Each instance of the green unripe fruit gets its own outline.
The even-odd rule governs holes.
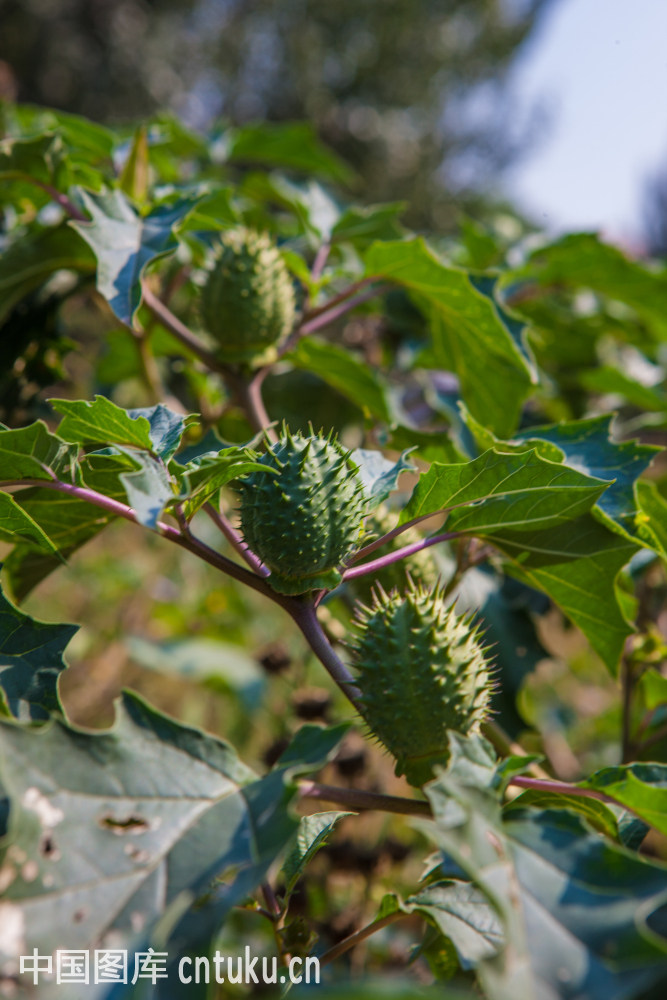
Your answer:
[[[388,595],[379,587],[371,607],[361,607],[358,617],[358,636],[352,650],[361,696],[361,710],[371,730],[396,758],[396,774],[404,774],[411,785],[420,786],[432,778],[434,765],[446,765],[449,755],[448,734],[450,730],[465,734],[477,731],[488,708],[492,686],[489,664],[475,628],[471,628],[470,621],[446,605],[441,591],[429,591],[410,582],[405,595],[394,592]]]
[[[366,506],[362,485],[348,452],[330,436],[292,434],[285,428],[279,441],[271,445],[259,461],[275,474],[255,472],[239,483],[241,527],[245,542],[271,571],[270,583],[279,593],[300,594],[316,589],[336,587],[341,581],[339,568],[346,557],[359,543]]]
[[[396,589],[403,590],[408,582],[409,576],[415,584],[421,584],[427,590],[433,589],[438,584],[438,572],[432,556],[432,549],[424,549],[384,567],[373,575],[359,577],[350,582],[349,586],[355,597],[363,602],[372,599],[372,587],[379,584],[386,592]],[[389,533],[397,527],[397,518],[382,504],[366,519],[365,526],[373,541]],[[404,547],[420,541],[423,537],[416,527],[412,527],[402,532],[373,553],[373,558],[394,552]]]
[[[225,362],[263,364],[275,359],[278,346],[287,338],[293,327],[295,312],[295,296],[291,278],[279,251],[268,236],[240,227],[223,234],[216,248],[206,281],[201,291],[200,312],[204,326],[215,340],[219,358]]]

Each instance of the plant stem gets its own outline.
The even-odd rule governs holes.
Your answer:
[[[87,215],[80,210],[69,198],[69,197],[52,186],[33,177],[25,173],[23,179],[39,187],[43,190],[73,219],[77,221],[86,222],[90,221]]]
[[[206,503],[203,507],[204,511],[235,550],[245,561],[255,573],[265,578],[270,576],[270,571],[249,548],[224,514],[216,509],[212,504]]]
[[[482,724],[482,733],[489,741],[501,757],[513,756],[528,756],[526,750],[519,744],[511,739],[498,723],[490,719]],[[536,763],[532,763],[529,768],[536,778],[550,780],[548,773]]]
[[[508,784],[523,788],[559,794],[564,794],[590,798],[618,805],[623,805],[612,797],[592,789],[586,789],[574,784],[550,779],[546,780],[521,776],[514,776]]]
[[[315,256],[311,271],[311,276],[314,282],[320,278],[326,264],[331,248],[331,244],[328,242],[324,242],[319,248]]]
[[[376,810],[403,815],[432,816],[432,811],[429,803],[425,801],[381,794],[357,789],[337,787],[302,779],[299,783],[299,794],[305,798],[311,798],[346,806],[356,811],[363,810]]]
[[[273,427],[263,402],[261,388],[263,380],[269,369],[265,368],[255,373],[249,380],[241,375],[232,377],[228,372],[227,379],[228,383],[235,393],[239,403],[255,432],[264,432],[271,442],[276,442],[279,438]]]
[[[398,910],[368,925],[364,928],[352,934],[324,953],[319,960],[320,967],[331,962],[361,942],[381,929],[399,920],[412,915]]]
[[[333,679],[356,708],[361,712],[361,705],[360,701],[361,693],[351,674],[335,652],[322,628],[313,605],[294,601],[288,610],[310,647]]]
[[[634,750],[631,731],[633,694],[635,681],[633,665],[628,657],[624,656],[621,665],[622,705],[621,763],[627,763],[633,759]]]
[[[419,541],[366,563],[347,569],[343,574],[343,580],[354,579],[372,573],[377,572],[398,561],[434,545],[459,537],[458,533],[450,532]]]
[[[199,557],[222,572],[257,591],[289,611],[295,603],[293,599],[277,593],[260,577],[217,552],[191,534],[184,534],[172,525],[159,521],[156,526],[158,531],[162,536]],[[90,503],[104,510],[112,516],[118,516],[138,524],[134,510],[127,505],[98,493],[86,487],[80,487],[57,480],[24,479],[0,484],[4,486],[31,486],[53,490]]]
[[[327,312],[342,302],[352,297],[363,288],[374,282],[380,280],[376,277],[368,277],[352,284],[320,306],[309,310],[303,315],[303,322],[308,322],[317,317]]]
[[[360,305],[378,296],[382,291],[384,287],[377,287],[348,299],[333,307],[319,313],[313,318],[302,323],[298,332],[300,336],[305,336],[330,324]]]
[[[168,307],[151,291],[146,282],[142,282],[142,295],[144,303],[151,312],[159,321],[181,344],[186,347],[211,370],[226,376],[226,368],[218,359],[213,352],[209,351],[184,323],[174,315]]]
[[[390,542],[404,532],[422,522],[432,517],[447,513],[447,510],[440,510],[417,517],[401,525],[382,536],[376,539],[354,553],[347,561],[348,566],[354,564]]]

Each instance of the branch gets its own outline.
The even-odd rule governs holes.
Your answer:
[[[364,928],[352,934],[345,938],[336,945],[323,954],[319,960],[320,967],[331,962],[376,932],[394,922],[412,915],[401,910],[398,910],[380,919],[375,921]]]
[[[559,794],[565,794],[596,799],[601,801],[623,806],[623,808],[628,808],[614,798],[603,793],[590,789],[583,788],[577,785],[555,780],[547,780],[522,776],[517,776],[510,779],[509,784],[523,788]]]
[[[51,185],[35,178],[28,174],[20,175],[27,181],[39,187],[43,190],[74,220],[84,222],[90,222],[88,216],[84,213],[72,202],[68,196],[61,192]]]
[[[180,319],[174,315],[168,307],[151,291],[146,282],[142,282],[142,295],[144,303],[151,312],[159,321],[181,344],[186,347],[210,369],[226,376],[226,369],[213,352],[209,351],[205,346]]]
[[[224,514],[216,510],[210,502],[203,505],[204,511],[235,550],[245,561],[255,573],[265,578],[270,575],[270,571],[249,548]]]
[[[320,306],[309,310],[303,315],[303,321],[308,322],[328,311],[342,302],[350,298],[363,288],[380,279],[376,277],[368,277],[352,284],[342,291]]]
[[[433,813],[428,802],[422,800],[386,795],[358,789],[346,788],[327,785],[308,780],[301,780],[298,784],[300,795],[305,798],[311,798],[327,802],[331,802],[348,807],[356,811],[363,810],[378,810],[403,815],[411,815],[431,817]]]
[[[347,299],[337,306],[318,312],[315,317],[302,323],[298,331],[300,337],[314,332],[319,329],[328,325],[355,308],[381,294],[385,286],[379,286],[371,289],[352,298]]]
[[[347,565],[353,564],[364,558],[368,555],[387,544],[404,532],[422,522],[432,517],[447,513],[449,509],[438,510],[415,518],[399,526],[358,550],[347,560]]]
[[[276,442],[278,438],[263,402],[261,388],[264,377],[270,372],[270,367],[266,367],[257,372],[248,380],[243,374],[232,376],[231,371],[226,374],[227,382],[237,396],[237,400],[247,417],[252,427],[255,432],[264,432],[271,442]]]
[[[372,573],[377,572],[398,561],[441,542],[460,537],[459,533],[451,532],[424,539],[378,558],[372,561],[346,570],[343,574],[343,581],[354,579]]]
[[[263,579],[219,553],[191,534],[183,534],[177,528],[159,520],[156,525],[158,533],[172,542],[189,551],[227,575],[259,592],[287,610],[291,610],[293,599],[277,593]],[[139,524],[134,510],[129,506],[90,489],[54,480],[25,479],[17,481],[6,481],[1,486],[27,486],[50,489],[90,503],[104,510],[111,515],[121,517],[135,524]]]
[[[348,669],[337,655],[326,636],[318,619],[314,606],[309,604],[295,602],[287,608],[293,619],[300,629],[310,647],[333,679],[361,714],[361,693]]]

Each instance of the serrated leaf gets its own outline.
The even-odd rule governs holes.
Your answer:
[[[15,500],[57,547],[57,553],[51,555],[28,544],[18,543],[5,560],[5,569],[13,594],[20,601],[45,577],[64,563],[79,547],[97,534],[113,520],[113,516],[93,504],[69,495],[42,488],[30,488],[14,494]],[[81,459],[80,470],[85,485],[114,499],[126,502],[126,493],[119,477],[121,472],[134,469],[133,462],[121,455],[104,455],[93,453]]]
[[[579,782],[579,786],[603,793],[610,796],[617,802],[662,833],[667,835],[667,765],[655,763],[634,763],[632,764],[603,768],[584,781]]]
[[[531,371],[523,354],[495,303],[476,288],[469,275],[464,270],[444,265],[421,239],[406,241],[374,244],[364,256],[367,274],[388,279],[406,287],[431,323],[432,345],[430,356],[422,358],[422,364],[454,372],[459,379],[462,397],[475,417],[499,434],[507,435],[515,428],[523,401],[531,384]]]
[[[72,637],[78,630],[78,626],[66,624],[47,624],[22,613],[9,602],[0,588],[0,694],[10,713],[20,720],[43,720],[60,708],[58,693],[58,676],[67,666],[63,659],[64,650]]]
[[[620,572],[637,550],[637,546],[621,536],[611,532],[589,514],[568,524],[567,530],[559,527],[527,532],[490,533],[485,537],[513,560],[508,571],[525,583],[546,593],[581,630],[610,671],[615,673],[627,637],[633,631],[623,614],[616,595],[616,581]]]
[[[56,947],[86,948],[112,930],[127,941],[140,918],[145,935],[170,906],[200,895],[217,875],[227,883],[229,905],[237,900],[229,885],[233,877],[245,874],[244,893],[264,877],[268,865],[282,850],[297,824],[286,812],[293,790],[279,773],[257,781],[225,742],[169,719],[133,695],[126,694],[112,729],[99,733],[84,732],[57,720],[37,730],[7,723],[0,725],[1,778],[10,798],[9,836],[5,848],[4,917],[13,916],[18,930],[15,943],[21,954],[35,947],[51,953]],[[14,858],[21,856],[31,864],[17,867]],[[17,955],[4,953],[4,961],[14,961]]]
[[[526,529],[559,525],[588,511],[607,487],[608,483],[544,459],[536,451],[513,454],[492,449],[470,462],[447,465],[435,462],[420,478],[407,505],[401,514],[400,524],[428,514],[455,508],[446,521],[447,530],[487,533],[500,528]]]
[[[282,872],[285,879],[285,898],[289,899],[299,879],[312,859],[326,843],[335,826],[340,819],[355,814],[350,812],[338,811],[328,811],[304,816],[300,820],[295,842],[283,865]]]
[[[255,454],[246,447],[238,446],[230,446],[219,451],[205,453],[196,457],[183,466],[173,463],[173,468],[181,483],[181,495],[185,497],[183,504],[183,512],[189,520],[203,504],[209,501],[221,488],[237,478],[253,472],[267,472],[267,467],[255,460]]]
[[[385,500],[391,492],[397,489],[399,476],[404,472],[414,472],[415,468],[408,460],[411,449],[403,453],[397,462],[388,459],[379,451],[363,449],[356,449],[351,454],[351,459],[358,467],[358,475],[363,487],[366,497],[368,510],[377,506]]]
[[[446,772],[424,788],[434,810],[434,822],[418,824],[475,883],[499,915],[506,947],[497,956],[483,959],[476,970],[489,1000],[555,1000],[582,996],[590,1000],[630,1000],[667,977],[667,944],[648,924],[651,914],[660,910],[667,898],[667,868],[653,864],[588,829],[580,817],[564,810],[511,809],[503,818],[492,761],[485,766],[474,741],[452,737],[452,757]]]
[[[314,374],[355,404],[365,413],[388,423],[390,416],[385,387],[377,374],[347,351],[335,345],[309,336],[301,339],[293,350],[285,356],[285,360],[298,368]]]
[[[93,401],[54,399],[49,400],[54,410],[63,415],[58,428],[58,436],[67,441],[82,444],[118,444],[151,451],[153,447],[150,432],[150,425],[143,415],[138,413],[134,415],[119,407],[105,396],[96,395]]]
[[[91,216],[91,221],[86,223],[74,222],[70,223],[91,246],[97,258],[97,287],[119,319],[130,326],[141,301],[141,279],[149,263],[176,250],[178,243],[173,231],[174,225],[190,211],[196,202],[196,198],[184,198],[172,204],[158,206],[145,216],[138,216],[120,189],[97,195],[82,190],[81,197],[85,208]]]
[[[74,477],[74,469],[78,450],[57,436],[50,433],[43,421],[38,421],[26,427],[9,430],[0,430],[0,475],[5,482],[26,479],[52,480],[57,477],[71,482]]]
[[[562,455],[562,461],[567,465],[593,477],[613,481],[597,501],[596,506],[611,527],[616,526],[632,537],[636,537],[635,522],[637,507],[634,492],[634,484],[651,463],[661,448],[639,444],[633,441],[615,442],[610,437],[610,426],[613,418],[607,415],[526,430],[516,434],[514,439],[525,441],[531,445],[542,440],[554,444]]]
[[[30,230],[8,244],[0,255],[0,321],[4,320],[15,306],[59,270],[69,270],[84,274],[92,274],[95,270],[95,258],[85,243],[68,225]]]

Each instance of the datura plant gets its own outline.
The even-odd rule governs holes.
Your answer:
[[[57,997],[89,969],[85,996],[161,1000],[230,995],[215,955],[252,950],[278,964],[261,989],[280,996],[297,961],[320,972],[322,996],[440,996],[497,1000],[649,1000],[667,989],[667,644],[666,275],[664,264],[634,260],[589,233],[543,240],[505,222],[469,220],[445,241],[417,236],[401,225],[401,205],[353,205],[344,184],[350,171],[303,126],[254,126],[201,136],[163,115],[133,130],[113,130],[51,110],[5,106],[0,147],[0,529],[4,590],[0,598],[0,995]],[[111,950],[143,961],[100,978],[99,956]],[[86,626],[53,623],[62,614]]]

